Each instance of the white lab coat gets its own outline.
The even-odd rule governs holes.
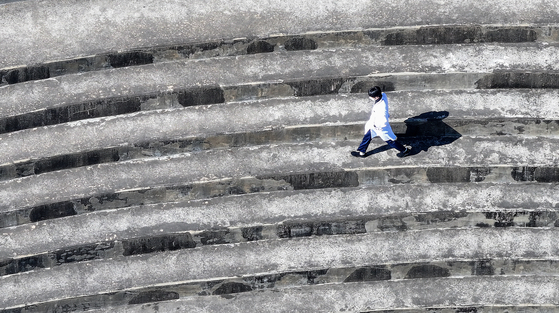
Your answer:
[[[382,92],[382,98],[377,102],[373,104],[372,110],[370,118],[365,125],[365,135],[370,129],[371,133],[371,138],[378,136],[384,141],[392,140],[396,140],[396,137],[392,130],[388,120],[389,119],[388,106],[388,100],[386,94]]]

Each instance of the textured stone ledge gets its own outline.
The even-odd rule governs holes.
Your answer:
[[[524,259],[555,260],[559,248],[555,240],[557,231],[548,229],[499,229],[453,229],[405,232],[384,232],[372,235],[346,235],[304,238],[286,240],[262,241],[200,248],[70,264],[40,271],[33,271],[1,277],[2,284],[7,292],[1,295],[3,306],[7,308],[24,303],[31,304],[135,288],[192,281],[200,281],[218,278],[277,274],[288,271],[309,271],[327,268],[360,267],[391,263],[401,263],[505,258],[510,259]],[[488,283],[497,283],[499,279],[483,279]],[[52,288],[52,277],[57,277],[56,288]],[[281,293],[282,297],[289,293],[287,289]],[[437,293],[434,295],[445,298],[444,294]],[[545,280],[554,279],[549,277],[538,277]],[[208,264],[200,267],[191,264]],[[244,260],[241,262],[231,262],[231,260]]]
[[[45,79],[69,74],[148,64],[185,59],[194,59],[262,53],[277,51],[291,51],[340,48],[355,45],[407,45],[489,43],[516,43],[540,41],[547,42],[555,42],[558,38],[545,34],[558,34],[559,30],[555,27],[521,26],[454,25],[436,26],[414,27],[316,33],[297,35],[283,35],[265,38],[239,39],[234,40],[139,49],[125,52],[102,54],[90,57],[47,63],[30,67],[23,67],[0,70],[0,87],[4,84],[12,84],[35,80]]]
[[[138,96],[110,98],[42,109],[37,111],[0,118],[0,134],[23,130],[38,127],[96,118],[146,111],[177,108],[220,103],[271,98],[320,96],[329,95],[346,95],[356,93],[365,94],[372,86],[380,85],[386,92],[426,89],[470,89],[474,88],[481,89],[523,89],[527,88],[546,89],[559,89],[559,74],[549,73],[508,72],[489,74],[469,74],[465,73],[443,74],[414,74],[332,78],[276,82],[222,87],[216,86],[206,86],[187,90]]]
[[[24,176],[54,169],[148,156],[167,155],[192,150],[272,143],[284,140],[289,141],[335,140],[347,138],[361,138],[363,121],[370,115],[370,102],[364,95],[358,94],[317,96],[306,98],[287,98],[237,102],[220,105],[206,105],[175,109],[157,110],[62,124],[0,135],[0,164],[5,164],[1,176],[9,177]],[[423,136],[456,137],[461,135],[470,136],[539,136],[554,137],[557,133],[559,91],[555,90],[481,90],[459,91],[438,90],[389,92],[391,121],[396,133],[403,137]],[[231,124],[230,119],[241,122]]]
[[[185,231],[178,233],[169,232],[162,235],[155,235],[165,229],[177,229],[173,224],[180,224],[179,219],[168,224],[158,225],[157,229],[144,227],[142,231],[151,235],[136,234],[140,236],[116,240],[106,240],[101,242],[87,243],[69,247],[59,246],[49,252],[17,258],[0,259],[0,276],[10,275],[30,271],[35,271],[73,263],[127,256],[155,253],[208,246],[265,240],[318,236],[362,234],[366,233],[456,228],[529,227],[559,227],[559,214],[556,210],[542,211],[535,208],[530,211],[511,210],[476,212],[441,212],[392,215],[365,217],[350,217],[331,219],[318,217],[309,221],[293,221],[287,220],[278,225],[264,225],[241,228],[227,227],[216,227],[207,230]],[[445,266],[436,265],[416,268],[419,273],[409,272],[405,275],[396,275],[396,279],[411,278],[445,277],[454,272],[452,264]],[[31,241],[12,238],[18,234],[22,236],[38,237],[7,229],[13,242]],[[80,232],[90,227],[66,227]],[[34,243],[28,243],[23,249],[31,250]],[[50,236],[52,243],[56,244],[58,237]],[[521,262],[513,262],[513,266],[524,267]],[[494,268],[482,269],[494,274]],[[114,232],[110,235],[115,238],[121,234]],[[546,275],[559,274],[559,269]],[[89,222],[84,223],[92,224],[98,220],[94,218]],[[73,223],[73,219],[67,219],[63,222]],[[98,239],[108,234],[100,233]],[[423,274],[423,270],[435,274]],[[501,274],[511,271],[502,269]],[[110,222],[98,221],[102,224],[109,224]],[[464,276],[456,273],[452,276]]]
[[[2,68],[30,64],[40,64],[52,60],[61,60],[115,51],[129,51],[149,46],[169,46],[200,42],[218,42],[224,38],[264,38],[284,34],[298,34],[379,28],[432,25],[463,25],[464,30],[449,33],[441,32],[443,39],[447,36],[466,37],[477,32],[476,28],[467,25],[478,25],[489,24],[513,29],[521,25],[554,25],[559,17],[557,4],[541,0],[513,5],[509,2],[500,0],[489,3],[478,1],[466,4],[457,0],[447,1],[443,4],[436,1],[417,3],[384,0],[372,6],[368,1],[331,3],[323,0],[312,3],[296,0],[284,1],[280,3],[243,3],[227,0],[218,4],[197,0],[187,3],[165,0],[155,3],[145,0],[129,4],[118,4],[105,0],[97,0],[85,3],[63,0],[54,3],[23,1],[3,5],[2,23],[5,28],[0,40],[6,45],[0,57]],[[499,37],[490,32],[482,35],[484,39]],[[32,19],[28,17],[29,12],[43,12]],[[553,37],[553,32],[547,31],[545,35]],[[427,36],[435,36],[436,32],[428,32]],[[223,7],[229,8],[224,15]],[[36,48],[26,50],[30,45]],[[43,51],[40,55],[34,51]],[[373,9],[377,14],[370,14]],[[53,17],[60,17],[53,22]]]
[[[491,278],[478,276],[465,278],[442,278],[420,281],[404,280],[396,282],[377,282],[346,284],[309,286],[297,288],[279,288],[262,292],[248,292],[235,295],[220,295],[185,299],[149,304],[118,307],[119,312],[159,312],[190,311],[221,312],[225,310],[232,312],[243,312],[253,309],[258,302],[258,310],[263,312],[308,311],[333,312],[345,311],[350,312],[371,312],[392,313],[397,312],[412,313],[469,313],[484,312],[497,313],[516,312],[520,313],[557,312],[556,298],[557,279],[553,277],[507,277]],[[110,312],[111,309],[94,310],[94,312]]]
[[[335,188],[346,188],[358,186],[386,186],[432,184],[481,183],[487,184],[544,183],[559,183],[559,168],[546,166],[538,167],[427,167],[405,168],[365,169],[346,171],[322,172],[313,172],[290,174],[283,174],[193,183],[184,185],[158,186],[142,188],[137,190],[103,194],[96,194],[81,198],[47,204],[0,213],[0,228],[14,226],[77,215],[95,211],[129,207],[137,205],[192,200],[256,193],[286,190],[305,190]],[[464,185],[464,188],[473,188],[473,185]]]
[[[383,85],[386,91],[397,90],[398,84],[412,86],[415,90],[428,88],[441,89],[450,87],[455,89],[476,88],[475,83],[488,74],[501,71],[511,71],[521,73],[552,73],[558,66],[553,62],[559,46],[531,43],[521,45],[501,44],[420,46],[422,53],[417,53],[418,47],[406,46],[375,47],[373,55],[370,47],[357,47],[344,49],[282,52],[221,58],[167,62],[156,64],[69,75],[21,84],[0,87],[0,115],[4,118],[57,108],[78,105],[71,112],[90,111],[89,106],[105,99],[115,99],[119,101],[134,99],[144,97],[151,99],[144,107],[162,107],[172,104],[182,106],[174,94],[193,91],[199,97],[217,102],[274,96],[307,96],[325,94],[364,92],[373,84]],[[397,73],[421,73],[430,72],[424,76],[402,75],[393,75]],[[474,61],[470,55],[479,56]],[[434,74],[448,75],[440,77]]]
[[[387,151],[383,142],[377,149],[374,142],[367,158],[355,158],[349,154],[360,143],[356,140],[348,140],[328,142],[310,142],[302,144],[285,144],[202,151],[169,156],[94,165],[47,173],[0,182],[0,208],[4,213],[16,210],[96,195],[109,194],[132,189],[143,189],[155,186],[175,185],[214,180],[248,177],[269,177],[320,172],[325,173],[361,170],[371,168],[401,168],[404,174],[407,168],[432,168],[439,167],[470,168],[495,167],[548,167],[552,170],[543,174],[554,178],[556,159],[554,139],[549,137],[542,146],[540,138],[492,137],[473,138],[463,136],[453,140],[415,140],[407,143],[413,145],[412,156],[401,159],[396,157],[393,151]],[[512,174],[505,169],[504,174],[508,182],[513,181]],[[491,177],[490,173],[482,169],[475,175]],[[145,176],[146,170],[153,174]]]
[[[243,133],[207,136],[154,142],[132,143],[128,146],[108,148],[98,150],[53,156],[34,161],[19,162],[0,166],[0,180],[6,180],[54,171],[98,164],[148,158],[155,156],[171,156],[175,154],[212,149],[219,149],[267,144],[310,142],[314,141],[343,140],[349,138],[359,138],[363,131],[363,124],[356,124],[332,126],[328,125],[293,127]],[[400,140],[418,147],[428,142],[444,142],[449,143],[462,136],[515,136],[519,137],[532,136],[559,137],[559,120],[520,119],[474,120],[441,120],[437,119],[417,121],[409,119],[411,121],[391,123],[393,130]],[[531,180],[542,181],[537,178]]]
[[[354,268],[332,268],[320,270],[282,273],[272,275],[252,276],[235,279],[225,279],[122,291],[44,303],[31,306],[26,306],[24,311],[29,313],[38,312],[82,310],[117,312],[128,310],[140,310],[137,305],[144,304],[143,309],[148,313],[150,308],[155,308],[160,303],[165,307],[169,304],[160,302],[207,296],[219,296],[232,299],[240,293],[251,292],[276,291],[287,288],[297,288],[327,284],[341,284],[346,283],[390,281],[405,279],[420,279],[419,284],[426,282],[425,278],[459,277],[482,276],[492,276],[499,279],[506,275],[554,275],[558,269],[558,261],[492,260],[485,260],[460,261],[439,263],[403,264],[393,264]],[[454,313],[487,312],[496,313],[517,312],[530,313],[559,311],[556,306],[522,306],[522,311],[518,311],[511,307],[479,307],[472,306],[468,307],[441,307],[425,309],[419,309],[397,310],[406,313]],[[377,312],[386,313],[395,311],[374,311],[369,312]],[[20,312],[15,311],[0,311],[2,313]]]
[[[75,216],[8,228],[2,231],[0,250],[4,265],[5,274],[28,270],[37,267],[130,254],[138,254],[218,244],[227,244],[250,241],[328,235],[351,234],[461,227],[487,228],[496,227],[556,227],[559,198],[556,184],[524,184],[520,185],[498,184],[455,184],[433,185],[403,185],[297,191],[271,192],[184,202],[145,204],[154,200],[147,197],[145,192],[130,192],[110,201],[106,198],[92,198],[80,203],[82,211]],[[152,248],[136,249],[139,244]],[[539,195],[537,200],[530,196],[535,193]],[[38,255],[44,251],[52,251],[44,255]],[[115,210],[120,205],[129,207]],[[31,211],[36,216],[42,212],[37,212]],[[83,207],[88,202],[90,207]],[[54,251],[53,247],[62,251]]]
[[[495,305],[477,306],[449,307],[445,307],[441,305],[434,307],[415,309],[398,309],[397,313],[536,313],[545,312],[554,313],[559,312],[559,306],[554,304],[534,305],[525,304],[517,306],[512,306],[496,304]],[[394,310],[384,310],[379,310],[369,311],[365,313],[394,313]]]

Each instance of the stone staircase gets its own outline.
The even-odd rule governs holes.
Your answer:
[[[409,3],[405,1],[341,2],[287,0],[276,3],[222,1],[210,4],[200,1],[110,1],[0,1],[1,41],[0,67],[0,312],[342,312],[559,312],[559,230],[559,170],[556,149],[559,139],[559,5],[538,0],[523,4],[504,1],[464,3],[459,1]],[[389,96],[391,123],[400,141],[413,147],[411,155],[401,159],[377,137],[365,159],[349,155],[358,146],[370,108],[367,89],[379,84]]]

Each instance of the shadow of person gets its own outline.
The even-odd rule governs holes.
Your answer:
[[[405,131],[403,134],[399,132],[398,139],[401,143],[412,146],[412,152],[408,155],[414,155],[418,154],[422,151],[428,151],[430,147],[437,146],[448,145],[455,141],[462,136],[461,134],[443,121],[443,120],[449,116],[449,111],[431,111],[409,118],[404,121],[405,127]]]
[[[417,155],[423,151],[427,151],[434,146],[440,146],[450,144],[462,136],[462,135],[442,120],[449,116],[449,111],[431,111],[409,118],[402,123],[394,123],[393,129],[398,138],[398,142],[411,147],[411,151],[407,156]],[[366,152],[365,157],[392,149],[387,144]]]

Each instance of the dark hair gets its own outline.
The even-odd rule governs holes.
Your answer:
[[[379,86],[375,86],[369,90],[368,93],[369,97],[382,97],[382,92],[380,87]]]

